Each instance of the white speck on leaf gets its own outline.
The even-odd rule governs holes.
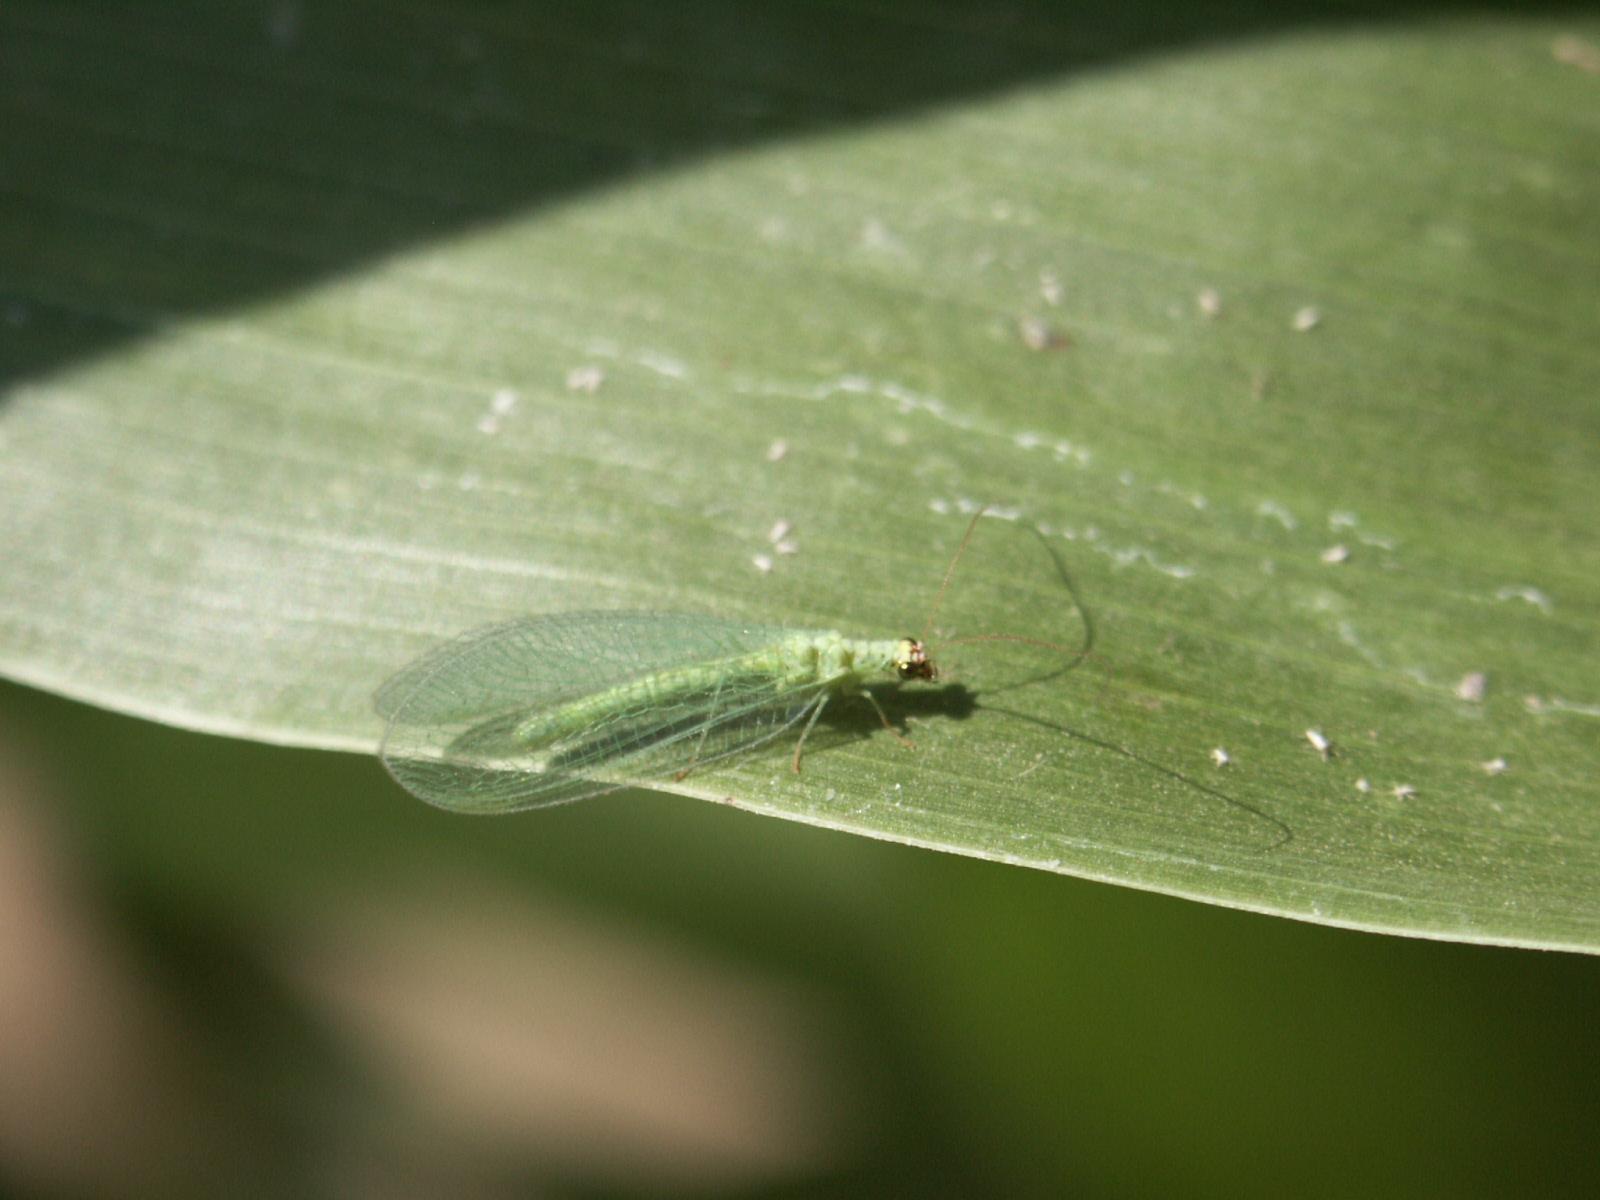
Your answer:
[[[566,373],[565,382],[568,390],[592,395],[598,391],[604,380],[604,371],[599,367],[592,364],[573,368]]]
[[[1232,761],[1231,757],[1227,751],[1221,747],[1216,747],[1210,752],[1210,756],[1217,767],[1221,768],[1230,765]]]
[[[1325,549],[1319,556],[1322,563],[1329,565],[1341,564],[1349,560],[1351,552],[1347,546],[1341,543]]]
[[[1490,776],[1497,776],[1506,772],[1510,768],[1507,760],[1502,756],[1497,756],[1480,764],[1480,769]]]
[[[1024,345],[1032,351],[1041,352],[1064,348],[1071,344],[1068,336],[1043,319],[1031,316],[1022,318],[1019,324],[1019,334]]]
[[[1480,703],[1484,698],[1486,689],[1487,677],[1485,673],[1480,671],[1476,671],[1465,674],[1455,687],[1454,694],[1460,700],[1473,703]]]
[[[1321,312],[1315,307],[1308,306],[1300,309],[1293,315],[1292,328],[1297,332],[1308,332],[1316,328],[1321,322]]]
[[[1319,730],[1312,728],[1305,731],[1305,738],[1326,762],[1331,756],[1332,745],[1328,738]]]
[[[1197,306],[1202,315],[1211,319],[1218,317],[1222,311],[1222,300],[1220,292],[1211,287],[1206,287],[1199,292],[1196,299]]]

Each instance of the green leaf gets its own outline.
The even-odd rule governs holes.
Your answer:
[[[903,750],[866,709],[825,722],[796,777],[785,746],[659,786],[827,826],[1333,924],[1461,940],[1600,950],[1600,639],[1600,427],[1593,334],[1600,311],[1600,150],[1594,19],[1287,26],[1240,8],[1204,42],[1159,15],[1094,32],[1054,10],[960,5],[853,8],[681,9],[672,20],[617,3],[522,15],[486,5],[440,15],[375,5],[285,7],[262,26],[255,7],[105,8],[7,5],[0,250],[4,571],[0,576],[0,668],[15,679],[172,724],[277,742],[370,751],[381,731],[369,698],[382,680],[447,635],[514,614],[600,608],[683,609],[883,637],[919,631],[970,513],[989,504],[938,617],[945,635],[1014,634],[1079,646],[1092,622],[1095,654],[1083,661],[1013,642],[950,645],[951,686],[893,700],[917,747]]]

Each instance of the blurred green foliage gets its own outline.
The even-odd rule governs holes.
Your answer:
[[[191,1160],[194,1187],[284,1195],[325,1194],[340,1163],[367,1163],[495,1196],[534,1184],[562,1195],[657,1194],[657,1187],[610,1183],[620,1144],[598,1143],[591,1174],[547,1146],[468,1152],[477,1140],[447,1127],[406,1125],[404,1084],[372,1066],[376,1029],[346,1028],[284,978],[295,954],[346,929],[352,910],[404,912],[453,883],[459,892],[436,914],[468,942],[481,931],[480,885],[631,930],[641,941],[703,956],[741,974],[800,984],[847,1034],[822,1045],[806,1069],[849,1081],[834,1097],[851,1126],[808,1168],[703,1191],[755,1195],[1432,1195],[1581,1194],[1590,1179],[1600,1102],[1589,1084],[1600,1047],[1590,1008],[1600,969],[1595,959],[1384,938],[1280,921],[775,822],[682,798],[627,793],[522,819],[477,821],[435,813],[398,792],[371,760],[190,735],[7,687],[7,761],[29,761],[43,787],[10,803],[38,804],[94,880],[98,918],[128,939],[120,958],[155,976],[184,1041],[207,1060],[215,1126],[189,1131],[202,1140],[228,1135],[239,1147],[229,1161]],[[649,1065],[614,1060],[600,1045],[592,1070],[619,1072],[648,1092]],[[534,1104],[584,1111],[582,1088]],[[536,1032],[546,1014],[532,1001],[521,1018]],[[539,924],[528,922],[529,955],[539,960]]]

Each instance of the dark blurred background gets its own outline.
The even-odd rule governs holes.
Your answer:
[[[13,687],[0,688],[0,1171],[13,1195],[510,1196],[1589,1195],[1600,1119],[1596,960],[1351,934],[830,833],[686,799],[632,792],[504,820],[455,817],[416,804],[368,758],[286,750],[174,731]]]

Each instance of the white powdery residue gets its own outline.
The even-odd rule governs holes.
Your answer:
[[[1053,451],[1059,462],[1070,459],[1074,461],[1080,466],[1088,466],[1091,459],[1090,453],[1087,449],[1075,446],[1069,441],[1062,440],[1055,443]]]
[[[1278,502],[1270,499],[1261,501],[1258,505],[1256,511],[1258,515],[1275,519],[1287,530],[1295,530],[1298,526],[1298,521],[1288,509]]]
[[[1403,674],[1421,687],[1427,689],[1437,689],[1445,686],[1438,683],[1421,666],[1410,666],[1403,669]]]
[[[951,507],[946,499],[934,498],[929,501],[928,505],[931,511],[939,515],[948,515],[951,511]]]
[[[689,373],[686,364],[676,358],[654,351],[640,351],[636,358],[638,364],[662,376],[676,380],[686,379]]]
[[[862,248],[870,252],[902,256],[907,255],[907,249],[904,243],[880,218],[871,217],[863,222],[859,235],[859,243]]]
[[[1508,585],[1497,589],[1494,598],[1501,601],[1518,599],[1533,605],[1547,614],[1553,611],[1553,603],[1549,597],[1537,588],[1526,586]]]
[[[751,557],[752,564],[758,572],[765,574],[772,572],[774,565],[774,561],[769,555],[763,554],[757,554]]]
[[[998,505],[993,503],[983,502],[962,496],[956,500],[956,510],[965,515],[973,515],[982,512],[985,517],[1002,520],[1013,521],[1019,520],[1023,512],[1018,508]]]
[[[1329,529],[1335,531],[1346,528],[1354,528],[1359,524],[1357,515],[1346,510],[1337,510],[1329,514],[1328,523]]]
[[[1364,793],[1370,793],[1372,790],[1372,785],[1369,779],[1365,777],[1361,777],[1356,780],[1354,784],[1357,791]]]
[[[794,528],[791,521],[780,518],[773,525],[768,534],[768,541],[775,544],[785,539]]]
[[[1320,310],[1311,306],[1306,306],[1296,311],[1292,320],[1292,328],[1297,332],[1308,332],[1314,329],[1320,324],[1322,319]]]
[[[952,414],[943,402],[936,397],[919,393],[896,382],[875,380],[861,375],[849,374],[818,385],[813,391],[814,398],[826,399],[838,392],[877,395],[894,402],[902,415],[923,412],[950,426],[967,431],[976,430],[973,421]]]
[[[903,413],[923,411],[952,426],[964,429],[972,429],[972,422],[954,417],[939,399],[918,393],[892,381],[878,384],[878,393],[896,402]]]
[[[1560,697],[1552,697],[1542,702],[1545,710],[1562,712],[1589,717],[1600,717],[1600,704],[1569,701]]]
[[[1417,794],[1417,790],[1414,786],[1407,784],[1396,784],[1391,788],[1391,793],[1396,800],[1404,800],[1414,798]]]
[[[1117,567],[1126,567],[1140,562],[1163,574],[1179,579],[1187,579],[1196,576],[1196,569],[1187,565],[1166,563],[1157,558],[1155,554],[1147,548],[1137,547],[1095,547],[1110,558]],[[1098,534],[1096,530],[1085,530],[1085,537],[1091,539]]]
[[[1510,768],[1507,760],[1502,756],[1498,756],[1479,764],[1481,770],[1492,776],[1497,776],[1506,772]]]
[[[1169,481],[1163,481],[1156,486],[1156,491],[1162,494],[1176,498],[1198,511],[1202,511],[1209,507],[1209,501],[1201,494],[1188,491]]]
[[[1059,305],[1063,297],[1063,290],[1060,280],[1053,270],[1047,268],[1040,271],[1040,294],[1042,299],[1051,306]]]
[[[1014,435],[1013,440],[1018,447],[1024,450],[1033,450],[1042,444],[1043,440],[1039,435],[1031,432],[1025,432]]]
[[[604,382],[604,371],[597,365],[584,365],[570,369],[565,375],[565,384],[568,390],[592,395],[596,393]]]
[[[1313,728],[1305,730],[1305,738],[1317,751],[1325,761],[1331,757],[1332,745],[1328,738],[1319,730]]]
[[[1474,671],[1463,676],[1454,689],[1454,693],[1457,699],[1472,703],[1481,703],[1485,697],[1487,678],[1486,673],[1479,671]]]
[[[1338,622],[1335,627],[1337,635],[1342,642],[1354,649],[1371,663],[1377,665],[1376,656],[1361,640],[1352,622],[1347,619]]]
[[[1558,712],[1587,717],[1600,717],[1600,704],[1570,701],[1558,696],[1545,697],[1535,694],[1526,694],[1523,699],[1524,708],[1529,714],[1540,715]]]
[[[1344,598],[1336,593],[1324,590],[1320,590],[1311,596],[1308,606],[1312,611],[1320,614],[1341,611],[1345,606]]]
[[[1319,556],[1321,563],[1328,565],[1336,565],[1341,564],[1349,560],[1351,551],[1345,544],[1338,544],[1325,549]]]
[[[775,463],[782,461],[787,455],[789,451],[789,443],[782,439],[777,439],[770,444],[766,453],[766,462]]]
[[[1199,292],[1196,298],[1196,304],[1203,316],[1214,319],[1220,315],[1222,310],[1222,298],[1220,293],[1215,287],[1206,287]]]
[[[477,420],[476,427],[479,432],[488,435],[494,435],[500,430],[499,417],[493,414],[485,414]]]
[[[792,555],[797,554],[799,549],[798,543],[791,539],[784,539],[774,543],[774,550],[781,555]]]
[[[1210,753],[1210,757],[1218,768],[1226,767],[1231,764],[1232,760],[1228,752],[1223,747],[1216,747]]]

